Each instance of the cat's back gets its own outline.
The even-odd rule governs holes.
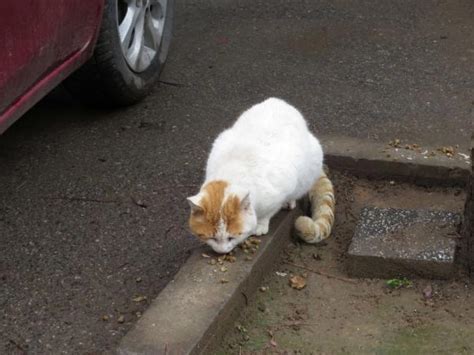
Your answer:
[[[298,110],[283,100],[273,97],[253,106],[243,113],[240,116],[232,128],[239,131],[242,133],[251,134],[251,133],[260,134],[267,132],[271,133],[278,131],[282,132],[282,130],[289,128],[293,130],[297,129],[302,130],[306,130],[306,123]]]

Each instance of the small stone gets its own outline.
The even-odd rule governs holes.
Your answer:
[[[136,281],[138,283],[139,283],[143,280],[141,279],[143,278],[140,277],[136,278],[135,282]]]
[[[117,320],[118,323],[124,323],[125,319],[124,315],[120,315]]]
[[[433,292],[431,284],[428,284],[423,290],[423,296],[425,300],[431,299],[432,297],[432,292]]]
[[[107,315],[103,315],[102,318],[103,321],[108,321],[109,320],[109,316]]]
[[[262,292],[267,292],[269,289],[269,287],[268,287],[263,286],[258,289]]]
[[[139,303],[147,300],[147,297],[145,296],[138,296],[132,299],[135,302]]]

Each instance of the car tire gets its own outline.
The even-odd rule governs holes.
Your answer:
[[[172,35],[174,8],[174,0],[105,0],[102,21],[97,40],[92,57],[65,81],[66,88],[75,96],[89,104],[104,106],[123,106],[133,104],[141,100],[150,92],[157,81],[165,63]],[[140,37],[137,33],[141,33],[141,43]]]

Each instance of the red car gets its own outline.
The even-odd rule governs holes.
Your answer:
[[[12,123],[57,85],[65,79],[65,86],[76,96],[89,103],[104,105],[127,105],[137,102],[145,96],[157,80],[166,58],[171,38],[174,0],[0,0],[0,134],[4,132]]]

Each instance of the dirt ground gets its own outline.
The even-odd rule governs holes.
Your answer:
[[[320,246],[290,243],[282,256],[281,261],[264,281],[260,290],[251,300],[219,347],[211,353],[218,354],[280,353],[289,354],[308,354],[363,353],[392,354],[447,353],[451,354],[474,353],[474,314],[472,285],[460,270],[453,281],[441,281],[418,279],[409,281],[409,285],[396,289],[388,288],[386,280],[348,279],[345,267],[345,254],[355,226],[357,213],[363,205],[369,204],[383,206],[414,208],[423,207],[461,211],[464,194],[460,190],[416,188],[405,184],[382,182],[356,181],[343,175],[333,175],[332,179],[337,187],[337,207],[336,224],[331,238]],[[307,285],[301,290],[290,288],[290,278],[295,275],[304,276]],[[330,276],[323,276],[308,270],[316,270]]]

